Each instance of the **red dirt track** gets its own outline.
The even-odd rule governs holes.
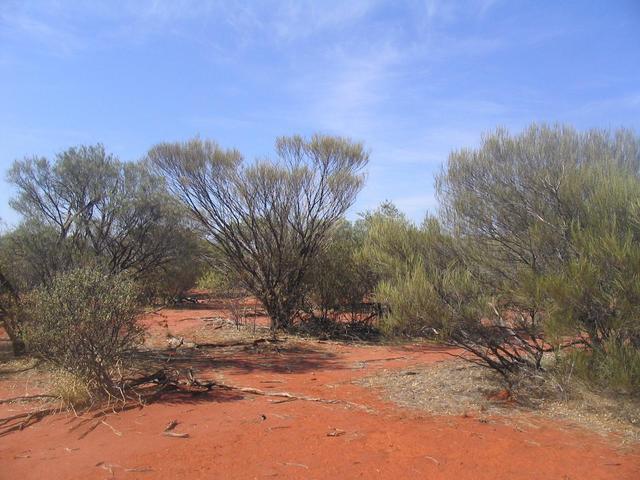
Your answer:
[[[193,368],[199,378],[223,378],[225,383],[345,402],[328,404],[304,400],[285,401],[281,398],[220,391],[198,396],[173,396],[146,407],[111,415],[80,440],[86,428],[71,430],[79,421],[71,414],[57,414],[21,431],[0,438],[0,479],[35,479],[348,479],[352,478],[490,480],[523,479],[589,479],[640,480],[640,446],[619,448],[619,442],[573,426],[533,416],[511,422],[500,416],[481,422],[478,416],[435,416],[404,408],[383,400],[382,393],[351,383],[380,369],[403,368],[451,359],[446,349],[427,345],[391,346],[360,346],[290,340],[282,350],[207,350],[211,358]],[[219,310],[198,307],[193,309],[167,310],[145,317],[151,334],[161,339],[167,330],[186,336],[204,326],[204,318],[223,315]],[[162,436],[166,424],[177,419],[176,433],[189,433],[189,438]],[[9,416],[22,406],[0,405],[0,417]],[[0,376],[0,397],[10,396],[10,386]]]

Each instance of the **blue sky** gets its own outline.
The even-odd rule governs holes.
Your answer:
[[[196,134],[242,150],[250,158],[272,154],[275,136],[316,131],[350,136],[365,143],[371,151],[368,183],[352,212],[363,211],[389,198],[416,220],[434,208],[433,177],[451,150],[478,144],[482,133],[501,125],[517,131],[532,122],[569,123],[579,128],[627,126],[640,132],[640,1],[522,1],[514,0],[424,1],[274,1],[220,2],[200,0],[130,1],[0,0],[0,168],[5,172],[14,159],[30,155],[50,156],[72,145],[101,142],[125,161],[140,158],[155,142],[188,138]],[[7,205],[12,192],[9,185],[0,182],[0,218],[12,225],[19,220]]]

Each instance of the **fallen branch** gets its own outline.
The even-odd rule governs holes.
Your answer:
[[[172,430],[178,425],[178,421],[176,420],[172,420],[172,421],[168,423],[164,430],[164,432],[167,432]]]
[[[117,413],[144,406],[158,400],[163,394],[173,392],[182,392],[194,394],[200,394],[209,392],[216,388],[223,390],[240,392],[246,394],[285,399],[275,403],[298,400],[329,404],[340,404],[370,412],[375,411],[367,406],[339,399],[328,399],[294,394],[287,392],[270,392],[251,387],[238,386],[214,381],[203,381],[194,377],[193,372],[189,369],[186,374],[186,380],[181,380],[166,370],[160,370],[150,375],[130,380],[123,385],[122,391],[127,393],[127,397],[123,396],[123,403],[111,404],[91,413],[88,417],[82,417],[78,424],[72,427],[71,432],[89,423],[94,422],[79,438],[85,437],[102,423],[109,427],[117,435],[122,435],[102,419],[111,413]],[[0,437],[17,430],[21,430],[49,415],[58,412],[60,408],[48,408],[29,412],[25,412],[8,417],[0,418]],[[168,429],[164,435],[186,438],[183,434],[179,434]]]
[[[216,382],[214,382],[214,386],[227,390],[240,392],[259,396],[274,397],[278,397],[288,399],[289,401],[298,400],[322,403],[327,404],[342,404],[372,412],[372,409],[364,405],[358,404],[344,400],[336,399],[327,399],[302,395],[298,395],[287,392],[269,392],[251,387],[244,387],[227,384]]]
[[[6,399],[0,399],[0,404],[16,402],[17,401],[31,401],[45,398],[58,399],[59,397],[54,395],[46,394],[41,394],[37,395],[31,395],[14,397]]]
[[[105,421],[104,420],[100,420],[100,424],[101,423],[110,428],[114,434],[118,436],[122,436],[122,433],[109,424]]]
[[[179,438],[189,438],[189,434],[187,433],[181,433],[169,431],[162,432],[164,436]]]
[[[9,374],[22,373],[27,371],[32,370],[40,366],[41,362],[38,361],[32,365],[27,367],[15,370],[8,369],[6,370],[0,370],[0,374]]]
[[[262,343],[276,343],[284,341],[280,340],[271,338],[259,338],[250,342],[244,341],[233,342],[213,343],[196,343],[195,346],[197,348],[220,348],[240,346],[256,346]]]
[[[362,363],[362,364],[378,362],[390,361],[404,359],[410,358],[406,356],[396,356],[398,357],[394,357],[380,358],[378,359],[362,360],[355,363]]]
[[[25,428],[47,416],[59,410],[56,408],[48,408],[30,412],[26,412],[8,417],[0,419],[0,437],[4,436],[14,431],[22,430]]]

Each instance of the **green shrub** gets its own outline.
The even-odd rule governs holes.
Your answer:
[[[506,376],[523,368],[544,369],[542,359],[551,347],[562,349],[574,342],[583,342],[576,354],[592,381],[623,391],[637,391],[637,360],[640,350],[640,144],[639,136],[627,130],[578,132],[568,127],[532,126],[517,136],[500,129],[485,137],[479,149],[452,152],[436,183],[440,204],[439,222],[429,218],[421,228],[397,214],[373,216],[364,249],[381,280],[375,295],[389,305],[390,313],[385,320],[387,332],[415,334],[443,329],[448,335],[447,341],[466,349],[481,363],[499,371]]]
[[[139,312],[138,293],[133,283],[123,275],[108,275],[95,268],[84,268],[55,276],[49,286],[36,289],[25,298],[24,305],[26,319],[24,323],[24,336],[30,353],[82,380],[93,394],[115,394],[119,391],[115,376],[123,371],[131,361],[131,352],[143,339],[143,330],[136,319]]]
[[[332,315],[334,320],[336,314],[346,313],[351,315],[351,320],[356,320],[362,312],[367,295],[371,293],[375,285],[375,279],[369,266],[359,254],[364,238],[364,231],[357,225],[343,219],[338,222],[333,231],[326,248],[319,253],[306,277],[307,289],[306,307],[310,314],[326,320]]]
[[[234,279],[232,275],[223,273],[217,269],[210,268],[203,273],[199,278],[196,283],[197,288],[207,291],[212,297],[219,298],[224,298],[235,297],[241,295],[243,291],[238,285],[237,279]]]
[[[145,303],[159,303],[170,304],[178,302],[188,295],[189,290],[197,286],[199,280],[206,270],[206,263],[204,259],[205,246],[195,233],[186,231],[175,232],[174,244],[180,245],[178,253],[160,266],[154,269],[139,280],[143,287],[142,292]]]
[[[367,227],[362,256],[371,265],[379,281],[375,291],[375,298],[386,306],[387,313],[381,320],[381,329],[391,335],[427,335],[444,340],[448,338],[452,328],[468,316],[476,312],[476,299],[480,293],[470,272],[461,262],[458,242],[450,235],[443,231],[437,219],[429,217],[419,226],[413,224],[388,205],[366,218]]]
[[[572,377],[581,379],[589,384],[606,390],[625,394],[636,395],[640,394],[640,350],[628,344],[623,344],[609,339],[602,348],[592,349],[577,349],[570,351],[567,355],[560,358],[556,369],[561,372],[563,380],[568,380]]]

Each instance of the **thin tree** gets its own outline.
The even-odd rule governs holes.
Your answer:
[[[195,139],[182,143],[162,143],[150,150],[148,158],[166,177],[170,189],[188,208],[194,217],[203,227],[212,246],[222,254],[222,268],[236,272],[243,286],[261,301],[271,319],[272,332],[291,326],[305,290],[304,279],[315,257],[325,245],[331,229],[353,203],[364,182],[363,167],[368,163],[368,155],[362,144],[340,137],[315,135],[309,139],[298,136],[278,138],[276,142],[277,161],[262,160],[247,166],[238,150],[223,150],[215,142]]]

